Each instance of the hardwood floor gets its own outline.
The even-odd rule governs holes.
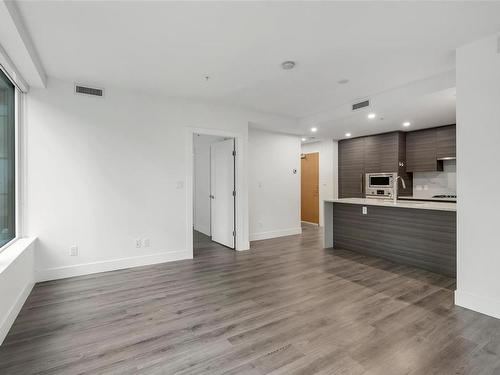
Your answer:
[[[345,251],[322,250],[319,229],[307,225],[302,235],[254,242],[250,251],[237,252],[218,246],[199,246],[195,259],[86,276],[37,284],[0,350],[0,374],[340,374],[428,375],[465,374],[483,375],[500,373],[500,321],[453,305],[454,280],[425,271]]]

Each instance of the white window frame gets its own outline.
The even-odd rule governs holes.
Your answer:
[[[15,243],[20,237],[22,223],[21,216],[21,202],[20,198],[22,191],[21,187],[20,168],[20,153],[21,149],[20,124],[22,121],[22,115],[24,95],[16,83],[12,79],[6,70],[0,65],[0,70],[4,73],[14,86],[15,94],[15,109],[14,107],[15,115],[14,134],[15,138],[14,142],[15,150],[14,158],[15,166],[15,174],[14,178],[15,184],[15,237],[0,248],[0,253],[2,252]]]

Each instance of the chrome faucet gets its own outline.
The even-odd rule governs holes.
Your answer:
[[[398,191],[398,180],[400,179],[404,189],[406,189],[406,185],[404,180],[401,176],[397,176],[395,179],[394,183],[393,194],[393,203],[395,204],[397,203]]]

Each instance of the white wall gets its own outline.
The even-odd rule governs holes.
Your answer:
[[[333,140],[323,140],[318,142],[302,144],[300,152],[305,154],[319,152],[319,204],[320,226],[324,226],[323,200],[334,199],[338,199],[338,142]]]
[[[296,136],[268,132],[254,129],[249,129],[249,196],[250,218],[250,240],[257,240],[301,233],[300,214],[300,139]],[[292,173],[295,168],[297,173]]]
[[[413,197],[420,198],[431,198],[435,195],[444,194],[456,194],[456,160],[445,160],[443,163],[443,171],[439,172],[413,172]]]
[[[210,144],[224,139],[223,137],[199,134],[193,136],[193,150],[194,164],[193,169],[194,173],[193,186],[193,197],[194,201],[193,218],[193,223],[194,229],[207,235],[210,236],[211,221],[210,210],[210,160]]]
[[[462,47],[457,50],[457,176],[458,198],[458,244],[456,304],[500,318],[500,247],[499,243],[500,207],[500,195],[497,190],[500,180],[498,166],[500,142],[500,44],[499,34]]]
[[[21,239],[0,253],[0,344],[2,343],[15,320],[24,303],[29,295],[34,285],[35,280],[34,269],[34,258],[35,244],[34,239]]]
[[[247,152],[246,145],[249,122],[288,122],[294,120],[203,102],[198,102],[144,94],[107,87],[104,99],[75,95],[72,83],[49,79],[47,89],[33,89],[27,96],[26,154],[27,165],[25,234],[38,236],[37,260],[38,279],[43,280],[192,257],[189,241],[192,235],[187,213],[192,211],[192,192],[184,185],[187,179],[192,179],[192,167],[187,167],[186,162],[192,152],[192,137],[187,128],[213,128],[237,134],[243,141],[237,158],[244,188],[240,191],[241,204],[238,209],[241,220],[239,239],[248,245]],[[149,238],[151,246],[146,248],[135,248],[137,238]],[[79,256],[69,257],[69,248],[74,244],[79,245]]]

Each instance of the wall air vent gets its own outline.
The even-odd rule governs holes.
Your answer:
[[[352,111],[354,111],[367,107],[369,107],[370,103],[370,101],[369,100],[366,100],[352,104]]]
[[[104,94],[104,90],[99,88],[95,88],[81,85],[75,84],[75,93],[78,94],[94,96],[102,97]]]

